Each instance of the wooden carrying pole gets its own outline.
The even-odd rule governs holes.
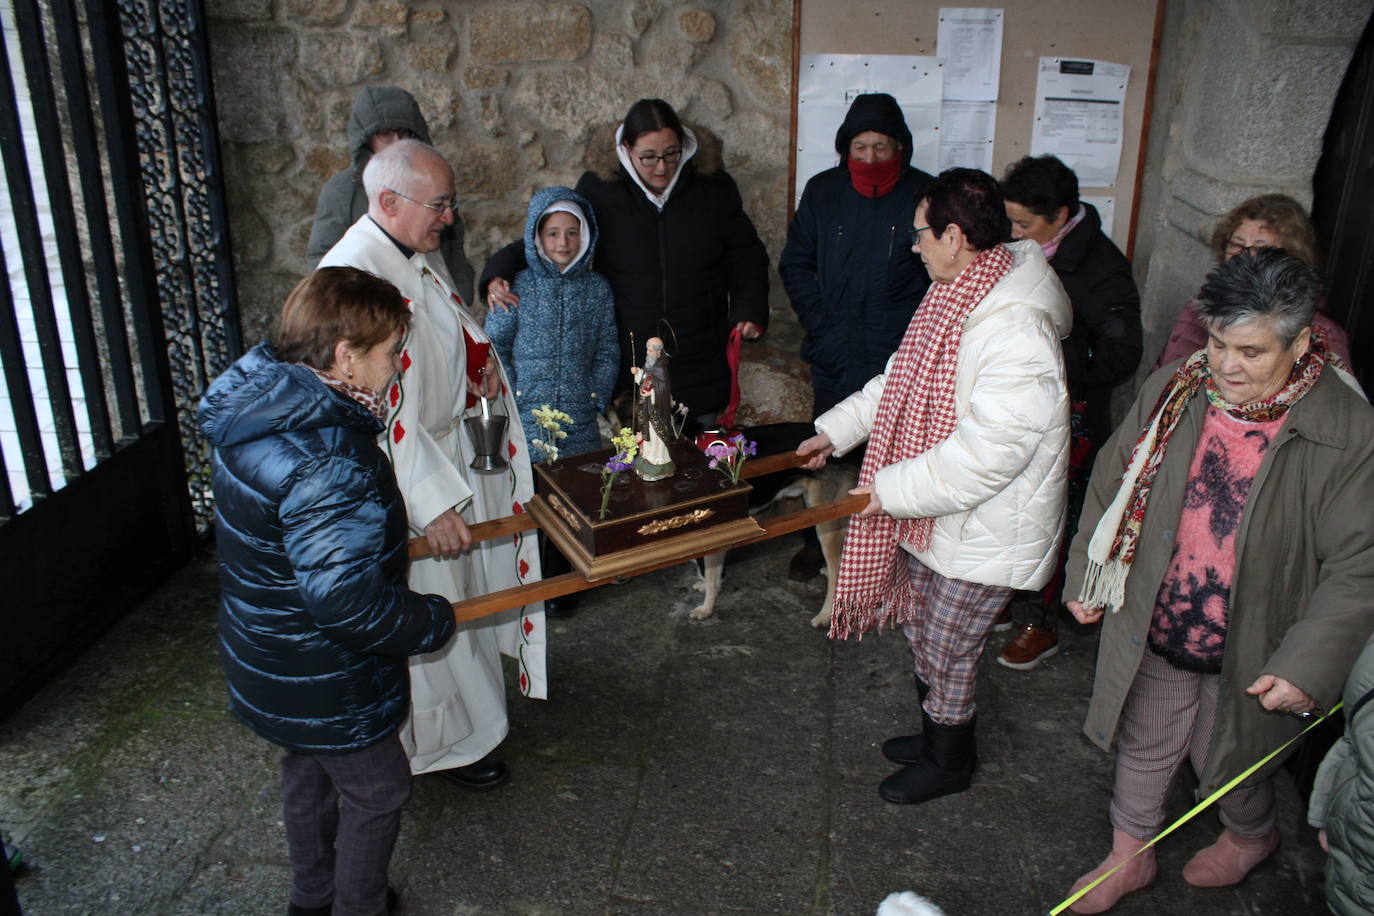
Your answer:
[[[517,607],[590,589],[617,580],[613,578],[588,580],[580,572],[571,572],[534,583],[514,587],[454,603],[455,620],[461,622],[477,619]],[[731,547],[769,539],[814,526],[820,523],[846,517],[863,509],[868,503],[868,495],[854,495],[759,522],[762,532]],[[537,528],[538,524],[529,512],[476,524],[470,527],[474,543]],[[787,470],[798,466],[806,460],[791,452],[751,460],[745,464],[741,475],[747,478]],[[629,578],[697,558],[701,554],[690,551],[631,571],[616,578]],[[409,551],[412,558],[429,557],[428,545],[423,537],[410,540]]]
[[[453,605],[456,620],[460,622],[476,619],[534,602],[571,594],[678,564],[702,555],[694,551],[680,556],[630,571],[620,576],[592,581],[585,578],[578,572],[572,572],[526,585],[518,586],[459,602]],[[822,522],[846,517],[863,509],[870,499],[866,494],[860,494],[759,522],[763,532],[731,546],[742,546],[814,526]]]

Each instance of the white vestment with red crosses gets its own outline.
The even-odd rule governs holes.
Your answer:
[[[485,474],[468,468],[475,450],[461,419],[480,414],[480,406],[467,407],[465,332],[479,343],[488,339],[454,292],[445,264],[437,253],[404,255],[394,242],[365,214],[324,257],[319,266],[353,266],[393,282],[410,303],[414,319],[403,346],[402,373],[387,394],[389,414],[381,446],[391,458],[415,534],[446,510],[457,507],[468,525],[524,511],[523,504],[534,494],[531,467],[516,404],[501,366],[502,393],[490,406],[511,418],[507,425],[509,470]],[[547,698],[545,621],[542,602],[459,625],[455,638],[442,651],[410,658],[411,713],[400,734],[416,775],[474,763],[493,750],[508,732],[502,653],[517,660],[519,691],[535,699]],[[456,560],[420,559],[411,563],[410,588],[458,601],[541,579],[535,531],[529,531],[483,542]]]

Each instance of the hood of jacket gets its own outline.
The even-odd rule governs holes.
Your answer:
[[[621,122],[614,122],[594,131],[589,139],[584,159],[585,167],[604,180],[612,181],[622,177],[628,178],[617,154],[615,138]],[[689,162],[684,162],[682,167],[684,171],[690,166],[692,170],[704,174],[712,174],[723,169],[723,144],[720,138],[710,130],[698,124],[684,121],[683,126],[693,132],[697,141],[697,149]]]
[[[573,189],[563,186],[556,186],[539,190],[532,196],[528,209],[524,236],[526,261],[529,268],[538,271],[541,275],[572,277],[588,271],[599,233],[591,204]],[[581,248],[577,259],[564,271],[543,255],[537,236],[537,227],[541,217],[552,208],[555,211],[569,212],[578,218],[581,225]],[[559,207],[560,203],[574,204],[576,209]]]
[[[281,362],[270,344],[261,342],[213,381],[199,405],[200,428],[215,447],[233,446],[283,433],[335,427],[351,427],[375,436],[383,426],[359,404],[337,394],[324,384],[305,366]]]
[[[392,86],[367,86],[362,89],[355,100],[347,127],[350,156],[359,179],[372,154],[368,141],[372,135],[383,130],[406,129],[415,134],[417,138],[426,143],[432,143],[431,136],[426,122],[414,97],[403,88]]]
[[[847,166],[849,146],[855,136],[866,131],[874,131],[893,138],[902,144],[902,160],[904,165],[910,166],[913,152],[911,134],[899,105],[891,95],[884,93],[870,93],[857,96],[851,105],[836,135],[835,145],[842,165]]]
[[[1049,319],[1061,339],[1067,337],[1073,326],[1072,307],[1057,274],[1044,255],[1039,243],[1029,239],[1004,244],[1013,256],[1013,268],[984,298],[971,312],[964,328],[965,333],[989,317],[1005,310],[1029,310],[1043,312]]]

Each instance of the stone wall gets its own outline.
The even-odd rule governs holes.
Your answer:
[[[366,84],[393,84],[409,88],[422,106],[437,145],[455,165],[469,258],[479,271],[489,254],[521,234],[529,195],[539,187],[577,182],[588,136],[597,126],[618,121],[635,98],[658,96],[672,103],[685,119],[703,124],[723,137],[726,163],[770,253],[773,318],[768,344],[746,348],[754,363],[783,369],[784,398],[761,419],[809,411],[809,396],[793,359],[801,339],[773,269],[785,238],[791,56],[792,0],[703,0],[687,4],[650,0],[587,0],[579,2],[482,2],[463,0],[207,0],[235,263],[246,342],[262,339],[288,290],[305,271],[305,250],[319,188],[330,175],[347,165],[345,126],[357,90]]]
[[[1302,4],[1281,0],[1168,0],[1133,261],[1142,292],[1147,354],[1137,378],[1144,379],[1180,309],[1189,301],[1214,263],[1206,242],[1217,220],[1248,197],[1267,192],[1286,193],[1310,207],[1313,176],[1335,97],[1371,10],[1369,0],[1313,0]]]

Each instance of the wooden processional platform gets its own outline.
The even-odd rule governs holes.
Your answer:
[[[576,571],[454,603],[454,615],[459,622],[476,619],[531,603],[583,591],[735,547],[784,535],[858,512],[868,504],[867,495],[848,496],[829,503],[762,520],[749,516],[747,479],[799,467],[805,460],[790,452],[746,461],[740,484],[732,485],[718,470],[707,468],[705,456],[691,444],[678,443],[672,455],[679,470],[672,478],[650,483],[639,480],[632,470],[618,474],[606,518],[600,518],[601,467],[612,452],[604,450],[535,466],[536,494],[521,513],[469,526],[474,543],[540,527],[573,564]],[[409,541],[411,558],[430,556],[427,541],[421,537]]]

